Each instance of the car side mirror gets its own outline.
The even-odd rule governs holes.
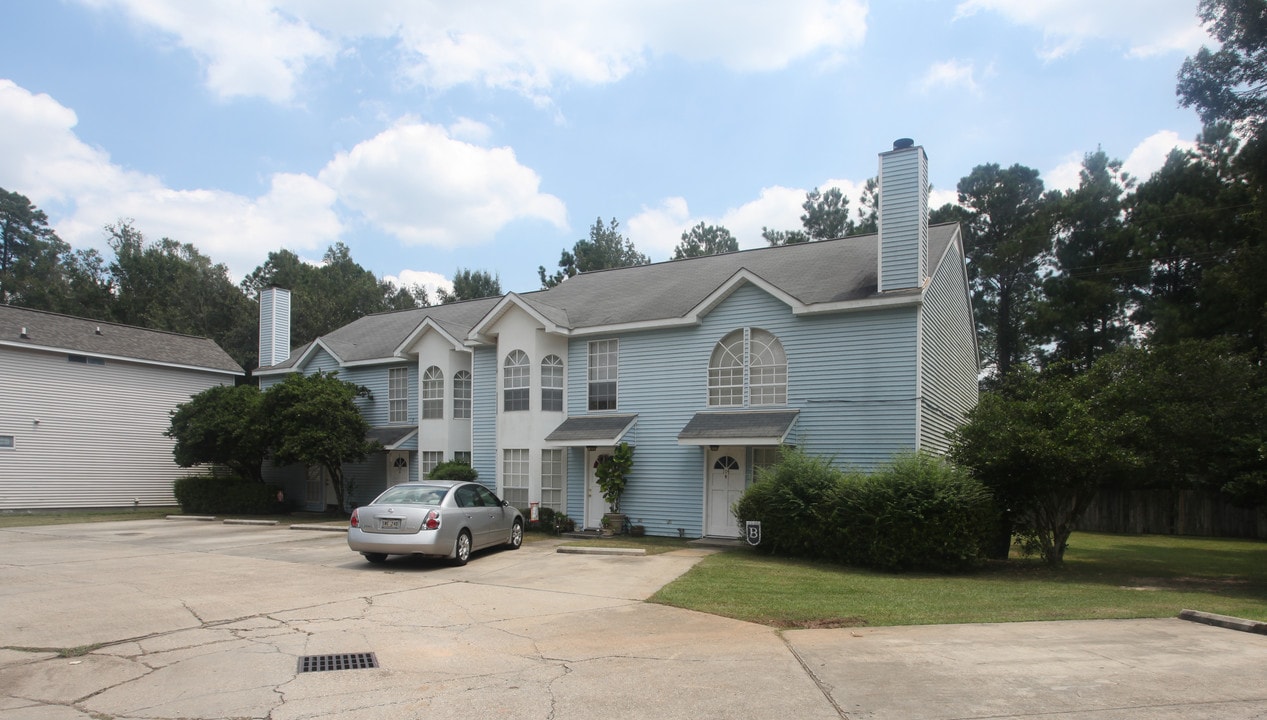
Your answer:
[[[501,501],[501,506],[504,507],[509,507],[509,503],[506,499]]]

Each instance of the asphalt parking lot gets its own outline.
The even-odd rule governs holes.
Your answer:
[[[1150,718],[1267,718],[1267,637],[1171,619],[785,631],[641,602],[710,552],[696,549],[645,558],[558,554],[552,541],[528,544],[521,550],[478,553],[466,568],[398,558],[376,567],[347,550],[341,534],[266,527],[161,520],[0,529],[0,717],[25,720],[168,718],[659,718],[1063,718],[1090,720]],[[300,673],[302,657],[373,653],[379,667]]]

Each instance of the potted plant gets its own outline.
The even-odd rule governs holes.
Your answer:
[[[620,511],[620,500],[625,488],[628,475],[632,468],[633,458],[633,448],[627,443],[620,443],[611,455],[602,455],[596,463],[596,481],[604,500],[609,505],[609,511],[603,518],[602,527],[614,533],[622,532],[626,518]]]

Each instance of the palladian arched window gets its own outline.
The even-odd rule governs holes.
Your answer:
[[[767,331],[755,328],[743,328],[732,332],[719,341],[710,358],[708,381],[709,406],[732,407],[787,404],[787,359],[781,344],[775,336]]]

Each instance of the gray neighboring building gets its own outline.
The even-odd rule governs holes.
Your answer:
[[[173,441],[163,435],[175,406],[209,387],[233,384],[244,370],[212,340],[8,306],[0,304],[0,509],[89,508],[175,505],[172,481],[195,470],[178,468],[172,458]]]

